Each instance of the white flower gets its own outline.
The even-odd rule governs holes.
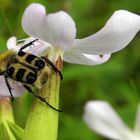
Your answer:
[[[88,126],[93,130],[102,135],[111,139],[118,140],[140,140],[140,105],[139,105],[136,119],[135,128],[136,129],[132,130],[126,126],[119,116],[117,114],[113,109],[110,104],[104,101],[89,101],[85,106],[84,119]]]
[[[23,15],[22,21],[22,25],[25,32],[31,36],[33,37],[49,43],[53,47],[53,51],[56,51],[55,55],[55,59],[57,59],[58,55],[64,56],[64,61],[71,63],[83,64],[88,65],[94,65],[103,63],[109,59],[110,57],[110,53],[112,53],[118,51],[126,46],[133,38],[139,30],[140,28],[140,16],[124,10],[120,10],[115,12],[114,13],[110,18],[102,29],[93,35],[90,36],[82,39],[75,39],[76,35],[76,29],[75,24],[73,20],[66,12],[62,11],[50,14],[47,14],[44,6],[40,4],[33,3],[27,7]],[[98,56],[102,54],[102,57]]]
[[[140,29],[140,16],[124,10],[120,10],[115,12],[110,18],[102,29],[93,35],[82,39],[75,39],[76,35],[76,29],[75,24],[73,20],[66,12],[62,11],[50,14],[46,14],[45,8],[42,4],[33,3],[27,7],[23,15],[22,21],[22,25],[24,30],[27,34],[32,36],[28,38],[23,40],[25,44],[36,38],[40,40],[35,42],[33,48],[31,45],[31,49],[28,48],[24,51],[27,51],[36,55],[43,56],[45,53],[52,62],[56,61],[59,55],[60,55],[63,60],[67,62],[72,63],[88,65],[94,65],[103,63],[107,61],[110,57],[112,53],[118,51],[126,46],[133,38]],[[15,49],[17,52],[24,43],[17,45],[16,37],[11,37],[7,43],[8,49]],[[6,96],[11,95],[6,91],[1,94],[0,95],[4,95]],[[0,80],[1,83],[4,83],[4,80]],[[13,86],[13,90],[17,90]],[[3,87],[3,84],[0,85]]]

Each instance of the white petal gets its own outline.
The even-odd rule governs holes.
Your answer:
[[[50,44],[41,40],[38,40],[34,42],[33,45],[30,46],[23,50],[23,51],[33,54],[37,56],[42,56],[46,55],[47,51],[48,48],[53,46],[50,45]],[[24,39],[24,43],[23,41],[22,46],[20,43],[20,48],[24,45],[25,45],[34,40],[36,39],[31,37],[29,38]]]
[[[24,93],[25,90],[22,85],[19,85],[19,83],[10,79],[8,79],[9,82],[12,89],[11,90],[14,97],[15,97],[19,96]],[[8,88],[6,84],[3,76],[0,76],[0,96],[10,96],[10,94]]]
[[[21,48],[17,45],[17,38],[13,36],[14,37],[10,37],[7,41],[7,47],[8,49],[12,49],[16,51],[17,51]]]
[[[136,117],[135,128],[135,132],[140,138],[140,105],[139,103],[138,108]]]
[[[33,45],[30,46],[24,49],[23,51],[39,56],[43,56],[46,55],[46,54],[48,47],[52,47],[49,43],[39,40],[35,42],[34,41]],[[36,39],[31,37],[25,39],[19,40],[17,42],[17,38],[16,37],[12,37],[7,40],[7,45],[8,49],[12,49],[16,51],[20,51],[18,50],[24,45]],[[21,42],[23,43],[20,43]]]
[[[82,52],[80,53],[98,54],[105,54],[112,53],[118,51],[122,49],[133,39],[136,34],[140,29],[140,16],[124,10],[118,10],[120,11],[116,11],[107,22],[103,28],[98,32],[86,38],[80,39],[76,39],[73,44],[73,48],[71,49],[75,49],[72,51]]]
[[[50,48],[51,46],[49,43],[39,40],[37,41],[36,41],[32,47],[33,48],[28,49],[26,52],[33,54],[40,57],[42,56],[46,56],[49,46]]]
[[[113,109],[107,102],[99,101],[91,101],[87,103],[85,107],[84,119],[90,128],[100,134],[107,137],[112,139],[125,140],[131,140],[135,137],[132,136],[132,132],[128,129],[119,117]]]
[[[65,48],[69,47],[72,43],[75,37],[76,31],[75,24],[72,18],[66,13],[62,11],[51,14],[46,15],[45,7],[43,5],[33,3],[35,4],[31,4],[25,11],[22,20],[22,24],[25,32],[30,35],[34,37],[45,41],[50,43],[51,44],[56,47],[61,47]]]
[[[104,56],[96,55],[84,54],[80,53],[70,52],[65,52],[64,55],[64,61],[71,63],[78,64],[90,65],[94,65],[101,64],[107,61],[107,59],[108,61],[111,55],[110,54],[102,55]]]

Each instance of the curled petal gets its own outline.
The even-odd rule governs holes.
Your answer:
[[[91,129],[95,131],[100,134],[112,139],[125,140],[130,140],[134,139],[132,132],[129,129],[122,121],[113,109],[107,102],[99,101],[91,101],[87,103],[85,107],[84,119],[85,121]]]
[[[73,45],[73,51],[84,53],[97,54],[102,55],[100,54],[105,54],[112,53],[118,51],[122,49],[133,39],[136,34],[140,29],[140,16],[124,10],[118,10],[120,11],[116,11],[107,22],[105,25],[101,30],[94,34],[88,37],[81,39],[77,39],[73,42],[72,47]]]
[[[101,56],[99,55],[95,55],[85,54],[73,52],[65,52],[64,55],[64,61],[71,63],[78,64],[90,65],[94,65],[101,64],[107,61],[111,56],[111,54],[106,54]]]
[[[20,96],[20,95],[24,93],[25,89],[24,91],[24,87],[17,82],[10,79],[8,79],[9,82],[12,89],[11,90],[14,97]],[[8,88],[6,84],[3,76],[0,76],[0,96],[10,96],[10,94]]]
[[[61,47],[65,48],[69,47],[72,43],[75,37],[76,31],[75,24],[72,18],[66,13],[62,11],[51,14],[46,15],[45,7],[43,5],[33,3],[35,4],[31,4],[25,11],[22,20],[22,24],[25,32],[30,35],[34,37],[45,41],[50,43],[51,44],[56,47]]]

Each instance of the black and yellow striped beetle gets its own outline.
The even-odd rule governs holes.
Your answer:
[[[38,57],[32,54],[24,52],[23,50],[28,47],[32,45],[33,45],[34,42],[38,40],[39,39],[36,39],[22,46],[18,52],[16,52],[12,50],[8,50],[0,55],[0,75],[3,75],[7,86],[11,96],[11,100],[15,99],[14,98],[11,91],[11,87],[8,81],[8,78],[10,78],[22,84],[25,88],[25,89],[31,93],[36,97],[47,104],[49,106],[55,110],[58,111],[62,111],[60,110],[55,108],[51,105],[42,97],[37,94],[32,90],[32,86],[40,86],[36,84],[36,83],[38,79],[41,75],[41,71],[46,67],[46,64],[51,66],[54,70],[54,71],[59,73],[62,80],[62,75],[60,71],[57,68],[48,58],[44,56],[42,57]],[[47,80],[47,76],[49,75],[45,75],[45,77]],[[42,77],[44,76],[43,74]]]

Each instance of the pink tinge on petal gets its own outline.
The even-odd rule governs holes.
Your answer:
[[[22,95],[25,91],[24,87],[18,83],[19,82],[13,81],[14,80],[8,78],[8,80],[12,89],[11,90],[12,93],[14,97],[16,97]],[[3,76],[0,76],[0,96],[6,96],[4,97],[8,96],[9,98],[10,94],[10,93],[6,84]]]
[[[66,49],[71,46],[72,43],[75,38],[76,32],[75,24],[73,20],[67,13],[62,11],[46,15],[45,7],[43,5],[34,3],[34,4],[29,5],[26,9],[23,15],[22,21],[22,25],[25,32],[30,35],[34,37],[45,41],[50,43],[51,44],[55,47],[60,47],[64,49]]]

